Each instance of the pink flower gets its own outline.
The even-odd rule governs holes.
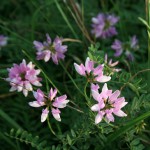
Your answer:
[[[113,75],[114,72],[118,72],[122,70],[120,69],[114,68],[117,64],[118,66],[119,61],[114,62],[113,63],[111,58],[108,62],[108,57],[106,53],[105,56],[105,64],[109,67],[111,72],[112,72]]]
[[[98,82],[103,82],[101,83],[109,81],[111,78],[112,77],[106,76],[103,74],[103,65],[99,65],[95,68],[94,69],[94,64],[95,64],[93,60],[92,62],[88,56],[85,63],[85,66],[82,64],[79,65],[75,63],[74,64],[76,71],[81,75],[87,77],[87,79],[89,82],[93,82],[97,81]]]
[[[40,74],[40,70],[39,69],[35,70],[34,67],[36,66],[32,64],[32,63],[31,61],[28,65],[24,59],[21,64],[17,65],[19,64],[14,64],[13,67],[9,68],[8,67],[9,76],[6,80],[10,82],[11,87],[10,91],[14,91],[17,90],[18,92],[23,91],[23,93],[26,97],[28,95],[28,91],[32,91],[33,90],[32,85],[39,86],[43,85],[40,82],[41,80],[42,79],[36,76]]]
[[[129,61],[134,61],[134,57],[133,52],[139,49],[139,46],[137,37],[135,35],[131,37],[129,41],[124,42],[120,42],[122,41],[116,39],[113,43],[111,47],[114,51],[115,49],[115,53],[114,56],[117,57],[121,56],[122,54],[126,56]]]
[[[40,107],[46,105],[45,100],[44,93],[39,89],[38,88],[36,93],[34,90],[33,94],[36,100],[37,101],[29,102],[29,104],[30,106],[35,107]]]
[[[38,88],[37,92],[33,92],[34,98],[35,96],[36,101],[30,102],[29,103],[30,106],[35,107],[41,107],[45,105],[46,105],[46,110],[45,108],[42,112],[41,118],[41,122],[44,122],[48,116],[49,110],[51,107],[51,111],[53,116],[57,121],[61,121],[60,115],[61,111],[57,108],[65,108],[67,104],[69,101],[68,99],[67,101],[67,96],[65,95],[61,95],[63,96],[56,97],[57,91],[57,89],[54,89],[54,91],[51,87],[49,94],[48,93],[48,97],[44,95],[44,93],[39,89]]]
[[[125,98],[123,97],[119,97],[120,93],[120,91],[118,90],[113,93],[112,94],[112,90],[108,90],[107,85],[106,83],[105,83],[102,89],[102,91],[100,94],[98,91],[94,90],[92,90],[92,95],[93,97],[98,103],[92,106],[91,109],[93,111],[99,112],[98,113],[95,119],[95,124],[97,124],[102,121],[103,116],[105,118],[107,122],[114,122],[114,116],[112,115],[116,115],[120,117],[123,117],[128,116],[121,110],[127,103],[126,101],[125,103]]]
[[[0,35],[0,48],[6,46],[7,45],[8,37],[4,36],[5,35]]]
[[[107,14],[99,13],[97,16],[92,18],[92,34],[94,34],[96,38],[100,38],[105,39],[111,37],[118,34],[117,33],[115,26],[118,21],[119,21],[119,17],[114,16],[116,15],[111,14]]]
[[[44,42],[43,43],[38,41],[34,41],[33,43],[35,47],[37,50],[37,60],[42,60],[43,58],[45,62],[49,61],[51,57],[53,61],[56,64],[58,64],[58,62],[61,58],[63,60],[65,57],[64,53],[67,51],[67,47],[66,45],[62,45],[63,39],[57,36],[54,40],[52,44],[52,41],[49,35],[50,34],[46,34],[46,36],[47,40]]]

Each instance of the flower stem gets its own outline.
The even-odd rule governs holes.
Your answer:
[[[146,6],[146,20],[147,18],[148,27],[150,27],[150,0],[145,0]],[[148,68],[150,68],[150,29],[148,28],[147,27],[148,37]],[[148,87],[150,84],[150,79],[149,78],[150,74],[148,71]]]
[[[47,120],[48,126],[53,135],[57,136],[56,135],[54,131],[51,126],[49,119],[49,115],[47,118]]]
[[[66,106],[68,107],[77,111],[77,112],[84,113],[82,110],[75,108],[69,105]]]
[[[61,41],[63,42],[76,42],[81,43],[83,42],[77,39],[66,38]]]
[[[85,96],[81,90],[79,88],[69,73],[61,61],[60,60],[60,64],[68,76],[69,77],[76,88],[83,96]]]
[[[86,90],[88,83],[87,81],[84,88],[84,94],[87,101],[88,101],[88,98]]]

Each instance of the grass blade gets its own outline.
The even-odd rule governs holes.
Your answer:
[[[150,111],[148,112],[147,112],[143,114],[137,118],[134,119],[129,122],[123,127],[122,127],[118,130],[114,132],[114,133],[109,136],[108,135],[107,141],[107,145],[108,143],[111,144],[111,142],[112,142],[118,138],[123,134],[129,130],[129,129],[133,127],[138,123],[143,120],[149,117],[150,117]]]
[[[19,128],[22,129],[22,127],[16,123],[13,119],[2,110],[0,108],[0,116],[5,120],[13,127],[17,129]]]
[[[56,5],[63,18],[72,32],[75,38],[78,39],[78,37],[70,23],[67,17],[63,11],[60,5],[57,0],[55,0]]]

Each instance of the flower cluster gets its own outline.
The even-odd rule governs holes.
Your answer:
[[[88,81],[92,83],[98,81],[96,82],[101,82],[101,83],[109,81],[111,78],[110,76],[105,76],[103,72],[104,65],[99,65],[96,67],[94,67],[95,62],[89,59],[91,58],[87,57],[85,64],[85,66],[82,64],[79,65],[75,63],[74,64],[76,71],[81,75],[86,77]]]
[[[117,17],[112,14],[113,15],[109,14],[99,13],[101,14],[99,14],[95,17],[92,18],[92,24],[93,22],[92,27],[92,34],[94,34],[96,38],[101,38],[103,39],[111,37],[115,35],[117,35],[117,30],[116,32],[115,24],[118,22],[119,18],[120,17]]]
[[[37,60],[44,60],[46,62],[50,60],[51,57],[52,59],[55,64],[58,64],[58,62],[61,58],[63,60],[65,57],[64,53],[67,51],[67,47],[66,45],[62,45],[63,39],[59,37],[56,37],[52,43],[52,41],[49,35],[50,34],[46,34],[46,36],[47,40],[43,42],[44,43],[38,41],[34,41],[33,43],[37,51]]]
[[[33,92],[34,98],[35,96],[36,101],[30,102],[29,103],[30,106],[34,107],[38,107],[45,106],[46,104],[46,108],[44,109],[43,109],[41,117],[41,122],[44,122],[48,116],[49,110],[51,107],[51,112],[53,116],[57,121],[61,121],[60,115],[61,111],[60,112],[59,108],[65,108],[67,103],[70,101],[68,99],[67,101],[67,96],[65,95],[61,95],[63,96],[56,97],[57,93],[57,89],[54,89],[54,90],[51,88],[49,93],[48,96],[45,96],[43,92],[39,89],[38,88],[37,92]]]
[[[123,43],[119,40],[117,38],[112,45],[111,48],[116,51],[115,52],[114,56],[116,57],[119,57],[120,56],[124,53],[128,60],[132,61],[134,60],[133,51],[135,51],[139,49],[138,41],[136,37],[137,36],[134,36],[130,39],[131,40]]]
[[[0,48],[7,45],[8,37],[4,36],[5,35],[0,35]]]
[[[125,101],[124,97],[119,97],[120,93],[120,91],[118,90],[113,93],[112,94],[112,90],[108,90],[107,85],[106,83],[105,83],[102,89],[102,91],[100,94],[98,91],[99,87],[100,86],[91,84],[91,89],[93,98],[97,101],[97,104],[93,105],[91,108],[92,111],[98,112],[98,113],[95,119],[95,124],[97,124],[101,121],[103,117],[105,118],[107,122],[114,122],[114,118],[113,114],[118,116],[121,117],[128,116],[120,109],[123,107],[128,103]]]
[[[125,101],[124,97],[118,98],[119,94],[120,96],[120,91],[118,90],[113,93],[112,94],[112,90],[108,90],[106,82],[104,85],[101,93],[98,92],[99,88],[99,85],[97,84],[92,84],[95,82],[101,82],[101,83],[109,81],[112,78],[109,76],[105,76],[103,73],[104,65],[98,65],[95,69],[94,66],[94,61],[92,61],[88,58],[87,58],[85,63],[85,67],[83,64],[79,65],[75,63],[74,64],[76,70],[80,75],[88,77],[87,78],[87,79],[91,84],[91,89],[93,98],[99,103],[92,106],[91,109],[93,111],[97,111],[98,113],[95,119],[95,124],[97,124],[101,121],[103,117],[107,119],[105,120],[108,122],[114,122],[114,119],[113,114],[118,115],[116,116],[123,117],[127,115],[120,109],[123,107],[128,103]],[[114,62],[113,64],[111,59],[108,63],[107,59],[107,55],[105,55],[105,64],[109,65],[111,67],[117,66],[118,62]],[[112,70],[117,72],[121,70],[113,68],[114,69]]]
[[[23,91],[23,93],[26,97],[28,95],[28,91],[32,91],[33,90],[32,85],[39,86],[43,85],[40,82],[41,80],[42,79],[36,76],[40,74],[40,70],[38,69],[34,69],[35,65],[31,64],[33,63],[31,62],[27,64],[25,60],[23,60],[21,64],[17,65],[19,64],[14,64],[13,67],[9,68],[8,67],[9,77],[5,79],[7,80],[5,81],[9,81],[11,86],[11,87],[10,91],[14,91],[17,90],[18,92]]]
[[[91,89],[93,98],[99,103],[91,107],[91,110],[98,112],[98,113],[95,119],[95,123],[97,124],[102,121],[103,116],[107,122],[113,122],[114,120],[113,114],[118,115],[116,116],[123,117],[127,115],[121,110],[127,103],[123,97],[118,98],[120,91],[116,91],[112,94],[112,90],[108,90],[106,82],[110,81],[111,77],[110,75],[121,70],[119,69],[113,68],[119,63],[117,62],[112,63],[112,59],[108,61],[107,55],[106,53],[104,64],[99,64],[88,57],[86,58],[85,65],[83,64],[78,65],[77,63],[74,63],[75,70],[82,76],[86,77],[88,82],[91,83]],[[61,113],[60,109],[65,108],[69,101],[66,95],[57,96],[57,89],[51,88],[47,97],[44,92],[39,89],[36,91],[34,91],[32,85],[41,86],[41,78],[37,77],[40,73],[40,70],[34,69],[35,65],[33,65],[31,61],[28,65],[24,59],[20,65],[14,64],[12,68],[8,68],[9,76],[6,80],[10,82],[11,87],[10,91],[14,91],[17,90],[18,92],[23,91],[23,93],[26,97],[28,95],[28,91],[33,91],[34,98],[37,100],[29,103],[29,105],[33,107],[41,107],[46,106],[42,111],[41,118],[41,122],[44,122],[47,118],[50,111],[55,119],[58,121],[61,121],[60,114]],[[48,34],[46,34],[46,41],[43,42],[35,41],[33,43],[37,51],[37,60],[41,60],[43,59],[46,63],[51,57],[53,61],[56,65],[60,59],[64,59],[66,55],[64,55],[67,50],[67,46],[62,44],[63,40],[62,38],[56,37],[53,42]],[[92,18],[93,24],[93,28],[92,33],[97,37],[105,38],[110,37],[118,33],[116,31],[114,25],[118,22],[119,18],[113,15],[103,14],[99,14],[96,18]],[[112,47],[116,52],[115,56],[121,55],[123,48],[122,43],[118,40],[116,40]],[[136,37],[131,38],[130,47],[134,50],[137,46],[137,42]],[[102,89],[102,93],[99,93],[99,84],[93,84],[98,82],[101,83],[105,83]],[[3,45],[6,43],[4,41]]]
[[[104,59],[105,63],[105,66],[106,64],[109,68],[108,72],[110,69],[111,74],[115,73],[113,72],[118,72],[122,70],[120,69],[114,68],[117,64],[118,66],[119,61],[113,62],[112,63],[112,59],[108,60],[108,57],[106,53],[105,56],[105,61]]]

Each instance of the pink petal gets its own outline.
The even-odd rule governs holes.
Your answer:
[[[43,122],[47,119],[49,111],[47,108],[43,110],[42,113],[41,118],[41,122]]]
[[[114,118],[112,114],[113,113],[109,113],[107,114],[106,115],[106,119],[108,123],[110,122],[114,122]]]
[[[98,84],[93,84],[92,82],[91,86],[91,90],[99,91],[97,90],[100,88]]]
[[[55,98],[53,97],[56,97],[57,91],[57,89],[54,89],[54,92],[52,88],[51,87],[49,94],[49,96],[48,96],[51,101]]]
[[[32,91],[33,90],[32,86],[29,82],[25,82],[25,87],[28,91]]]
[[[93,111],[100,111],[100,108],[98,104],[96,104],[92,106],[91,109]]]
[[[32,101],[34,102],[29,102],[29,105],[32,107],[40,107],[45,105],[45,103],[44,102],[40,102],[40,103],[36,101]]]
[[[79,65],[75,63],[74,64],[75,69],[80,75],[85,76],[86,75],[85,72],[85,66],[84,68],[83,64]]]
[[[120,91],[118,90],[117,90],[110,96],[110,100],[113,102],[114,101],[118,99],[116,98],[120,95]]]
[[[114,111],[113,113],[118,116],[121,117],[127,116],[127,114],[126,114],[121,110],[117,111]]]
[[[48,44],[51,44],[51,39],[48,33],[46,33],[46,36]]]
[[[62,101],[66,100],[67,96],[68,95],[63,95],[58,97],[57,96],[57,101]]]
[[[98,24],[99,22],[99,20],[97,18],[93,17],[92,20],[93,23]]]
[[[94,62],[89,60],[91,59],[88,57],[87,58],[85,64],[86,71],[89,73],[93,70],[94,64]]]
[[[92,90],[92,95],[95,100],[98,101],[100,100],[100,93],[99,95],[98,91]]]
[[[106,92],[108,90],[107,83],[105,83],[102,89],[102,92]]]
[[[13,86],[12,86],[9,91],[12,92],[18,89],[16,88],[18,87]]]
[[[100,123],[103,117],[103,114],[102,113],[98,113],[95,119],[95,124],[96,124]]]
[[[69,101],[70,100],[65,100],[61,102],[57,101],[58,102],[53,102],[52,106],[53,104],[53,106],[58,108],[62,108],[66,107],[66,105]]]
[[[61,121],[60,114],[61,113],[59,109],[56,109],[52,108],[52,114],[54,118],[58,121]]]
[[[103,67],[104,66],[101,65],[97,66],[93,71],[93,73],[96,77],[96,75],[101,76],[103,74],[102,69],[103,71]]]
[[[51,56],[51,52],[48,50],[43,51],[45,52],[45,54],[44,61],[47,62],[48,62]]]
[[[97,81],[103,83],[103,82],[107,82],[112,78],[108,76],[99,76],[94,79]]]
[[[28,94],[28,91],[25,89],[23,89],[23,93],[26,98]]]

